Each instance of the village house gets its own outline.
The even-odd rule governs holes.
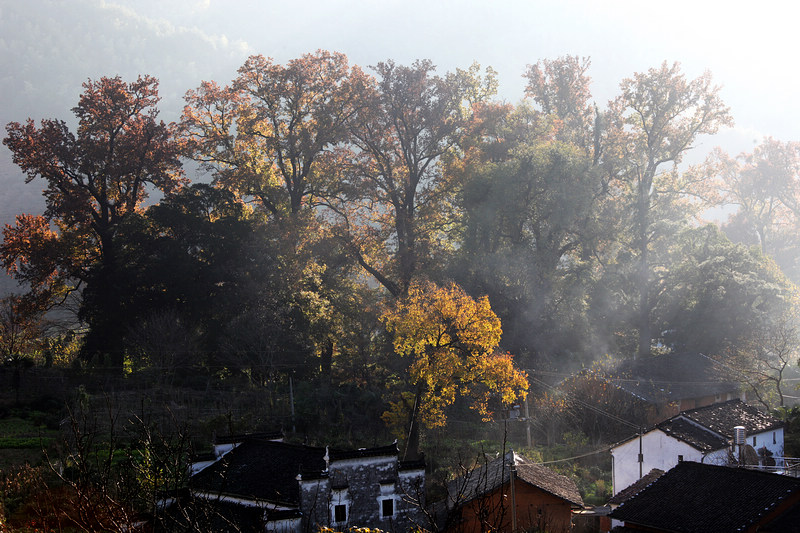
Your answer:
[[[728,377],[718,363],[703,354],[692,352],[681,352],[660,355],[621,362],[608,376],[608,381],[622,391],[648,406],[649,414],[647,424],[653,424],[687,410],[736,399],[745,400],[745,395],[741,390],[741,385]]]
[[[450,533],[478,533],[488,531],[506,532],[517,531],[546,531],[555,533],[572,531],[572,513],[583,508],[583,502],[577,487],[573,481],[510,450],[506,454],[477,466],[462,476],[449,483],[444,530]]]
[[[785,533],[800,532],[800,478],[742,468],[712,465],[683,461],[647,485],[612,511],[610,517],[623,523],[626,531],[714,533],[726,532],[767,533]]]
[[[779,467],[783,465],[784,433],[782,421],[739,400],[732,400],[726,402],[684,411],[673,417],[657,424],[652,428],[615,445],[611,448],[613,495],[618,493],[638,480],[653,469],[666,471],[683,461],[694,461],[699,463],[722,465],[740,461],[739,450],[732,450],[735,427],[742,427],[747,447],[742,448],[750,459],[747,463]]]
[[[190,481],[190,493],[192,498],[214,503],[228,514],[247,521],[246,529],[284,533],[297,533],[330,527],[342,530],[352,526],[376,528],[386,531],[408,531],[423,523],[425,468],[423,461],[407,462],[399,461],[397,444],[354,450],[341,450],[284,443],[279,435],[260,434],[220,439],[215,444],[213,454],[193,463]]]

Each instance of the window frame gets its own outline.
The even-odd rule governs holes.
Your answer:
[[[381,519],[391,519],[395,517],[396,509],[396,505],[395,498],[391,497],[386,498],[381,498],[380,502],[381,508]],[[387,504],[391,505],[391,513],[389,514],[386,513],[386,508]]]
[[[347,503],[336,503],[332,505],[332,513],[331,520],[334,525],[346,524],[348,520],[349,509]],[[338,520],[338,512],[340,509],[343,510],[344,517],[343,520]]]

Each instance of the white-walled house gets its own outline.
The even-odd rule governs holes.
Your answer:
[[[345,450],[284,443],[280,434],[250,434],[217,439],[212,453],[197,457],[190,468],[190,478],[186,492],[164,503],[164,515],[189,531],[193,522],[203,523],[211,529],[229,531],[233,523],[241,531],[266,531],[274,533],[299,533],[329,527],[344,530],[352,526],[375,528],[387,531],[409,531],[425,519],[424,510],[425,465],[423,460],[401,462],[396,443],[386,446]]]
[[[692,461],[705,464],[722,465],[730,463],[734,457],[732,449],[734,426],[744,426],[746,433],[746,444],[756,451],[761,450],[761,460],[767,456],[761,448],[766,448],[778,467],[782,465],[784,444],[783,423],[778,419],[738,400],[726,402],[684,411],[646,431],[617,444],[611,449],[613,494],[617,494],[654,469],[667,471],[682,461]]]

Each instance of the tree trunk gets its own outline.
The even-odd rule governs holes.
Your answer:
[[[422,389],[422,384],[417,384],[415,398],[410,415],[408,436],[403,457],[404,461],[418,460],[420,457],[419,443],[420,445],[419,406],[421,401]]]

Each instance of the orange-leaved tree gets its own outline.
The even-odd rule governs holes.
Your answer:
[[[336,146],[346,140],[348,122],[364,104],[360,98],[371,82],[357,66],[350,67],[344,54],[320,50],[313,54],[306,54],[283,65],[259,55],[251,56],[239,70],[239,75],[231,86],[219,87],[215,82],[205,82],[196,90],[188,92],[181,125],[190,156],[212,171],[216,185],[229,189],[241,198],[254,201],[269,217],[280,222],[305,210],[327,202],[327,197],[337,187],[330,182],[331,173],[327,168],[336,157]]]
[[[485,420],[491,419],[492,406],[507,405],[524,398],[528,387],[527,375],[514,367],[511,354],[500,352],[498,348],[502,332],[500,320],[492,310],[487,297],[474,299],[455,284],[440,287],[432,283],[413,282],[406,297],[396,302],[393,308],[383,313],[383,322],[392,334],[395,353],[406,359],[408,366],[407,384],[413,391],[405,390],[384,415],[384,420],[398,430],[407,422],[405,458],[414,457],[418,452],[420,423],[430,428],[446,424],[446,409],[460,396],[471,399],[473,408],[481,414]]]

